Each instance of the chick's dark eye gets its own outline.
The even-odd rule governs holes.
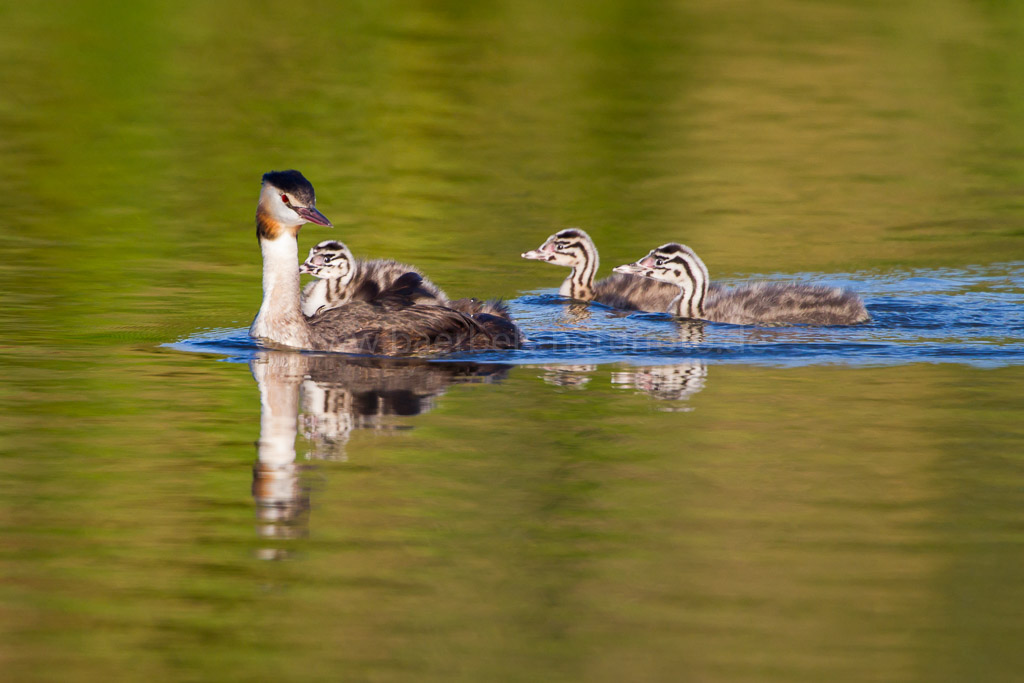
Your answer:
[[[556,249],[559,251],[564,251],[566,247],[566,245],[562,244],[556,244]]]
[[[331,262],[333,258],[333,256],[327,255],[328,256],[324,256],[323,260],[325,264]]]
[[[657,258],[659,259],[656,259],[656,265],[659,266],[663,266],[665,262],[665,259],[661,258]]]

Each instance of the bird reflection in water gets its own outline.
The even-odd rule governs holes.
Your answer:
[[[694,409],[684,403],[705,388],[708,366],[697,358],[685,362],[653,366],[644,366],[611,372],[612,387],[635,390],[663,402],[658,409],[669,412],[688,412]],[[588,387],[599,366],[592,364],[544,364],[531,367],[541,370],[539,377],[547,384],[570,389],[582,390]],[[682,351],[705,341],[705,322],[697,320],[677,320],[675,324],[675,341],[682,343],[682,347],[670,347],[672,351]],[[638,356],[651,357],[651,351],[662,352],[665,348],[663,340],[653,340],[649,347],[642,342],[631,342],[630,350]]]
[[[591,308],[588,304],[576,301],[571,301],[566,304],[563,314],[558,318],[557,322],[567,327],[575,327],[590,320],[592,315]]]
[[[688,412],[694,409],[684,403],[705,388],[707,374],[707,365],[698,359],[683,363],[631,368],[627,370],[616,370],[611,373],[611,385],[616,388],[633,390],[646,394],[659,401],[665,402],[657,408],[667,412]],[[544,365],[531,367],[541,370],[539,377],[547,384],[569,389],[584,390],[591,381],[593,373],[598,370],[598,365]]]
[[[553,365],[533,366],[545,371],[540,375],[545,383],[556,386],[573,389],[583,389],[591,380],[590,374],[598,369],[596,365],[567,364],[568,365]]]
[[[703,362],[695,360],[690,362],[659,366],[639,367],[634,369],[612,372],[611,381],[613,386],[635,390],[665,403],[659,405],[659,409],[668,412],[691,412],[693,408],[685,404],[691,397],[704,389],[707,376],[707,367]]]
[[[249,364],[260,391],[261,419],[252,490],[258,516],[260,535],[266,539],[292,539],[307,536],[311,493],[302,472],[306,466],[297,463],[296,442],[300,429],[309,446],[305,459],[346,460],[345,449],[353,429],[403,429],[387,418],[412,416],[432,410],[436,400],[452,383],[486,383],[505,377],[509,366],[495,364],[455,363],[431,363],[415,359],[358,358],[336,355],[315,355],[284,351],[262,351]],[[284,549],[279,547],[262,549],[258,555],[265,559],[278,559],[288,556]]]

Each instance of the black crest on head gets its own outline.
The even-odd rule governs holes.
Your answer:
[[[328,240],[315,245],[314,249],[318,251],[330,250],[333,251],[344,251],[345,248],[343,244],[337,241]]]
[[[284,192],[290,193],[304,204],[311,205],[315,200],[315,193],[312,185],[298,170],[288,170],[284,171],[272,171],[264,174],[262,178],[264,183],[268,183]]]
[[[557,233],[555,237],[568,239],[575,238],[579,238],[583,237],[582,233],[579,230],[572,228],[564,230]]]
[[[679,253],[685,253],[688,251],[684,246],[677,243],[670,243],[659,247],[656,251],[660,254],[667,255],[671,255]]]

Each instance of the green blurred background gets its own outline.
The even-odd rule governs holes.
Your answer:
[[[518,368],[500,385],[454,387],[406,430],[353,431],[345,461],[323,462],[303,474],[312,504],[305,535],[284,541],[290,561],[264,562],[250,487],[261,403],[248,367],[160,347],[203,330],[247,326],[260,301],[260,267],[252,220],[262,172],[297,167],[311,179],[335,231],[306,229],[301,250],[328,236],[344,239],[358,255],[389,256],[419,265],[452,295],[505,296],[556,285],[564,273],[517,257],[556,229],[579,224],[596,237],[606,272],[669,239],[690,243],[718,277],[805,271],[883,274],[915,268],[1021,261],[1024,248],[1024,4],[998,1],[564,2],[74,2],[0,3],[0,678],[13,681],[174,680],[392,680],[1012,681],[1024,672],[1024,500],[1023,370],[925,364],[894,368],[710,366],[705,389],[673,413],[643,392],[622,391],[602,365],[579,390],[550,385],[536,369]]]

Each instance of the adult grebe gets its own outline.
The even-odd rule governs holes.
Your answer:
[[[306,222],[327,226],[332,224],[315,206],[315,193],[312,184],[297,170],[264,173],[257,209],[257,233],[263,257],[263,303],[249,331],[251,336],[273,344],[312,350],[391,355],[450,352],[459,350],[517,348],[520,341],[519,329],[509,320],[493,315],[469,315],[442,306],[414,305],[410,294],[421,279],[412,272],[398,279],[396,290],[371,302],[355,301],[322,312],[307,320],[301,311],[297,235]]]

